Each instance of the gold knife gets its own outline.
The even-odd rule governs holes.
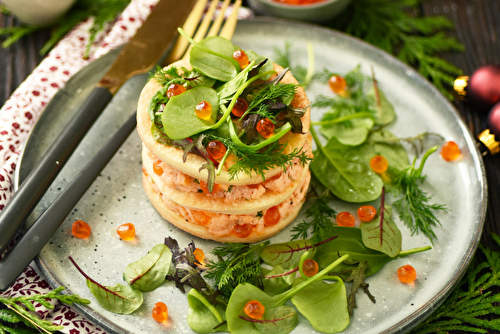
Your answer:
[[[121,86],[132,76],[150,71],[155,65],[159,63],[178,35],[177,27],[181,26],[191,10],[196,0],[160,0],[146,20],[136,33],[123,49],[110,68],[59,135],[43,157],[41,161],[32,171],[0,214],[0,256],[6,248],[67,161],[87,132]]]

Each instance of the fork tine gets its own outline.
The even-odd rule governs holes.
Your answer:
[[[217,35],[221,26],[226,11],[229,5],[230,1],[231,0],[225,0],[223,4],[220,9],[218,17],[215,19],[209,32],[207,35],[207,37],[213,36]]]
[[[219,36],[223,37],[229,40],[231,40],[238,20],[238,11],[242,4],[242,0],[238,0],[234,3],[233,8],[233,10],[230,16],[226,21]]]
[[[202,16],[208,0],[198,0],[185,22],[182,28],[189,36],[193,36],[199,23]],[[169,64],[180,59],[184,53],[189,43],[186,39],[179,36],[177,41],[172,50],[167,58],[164,62],[164,64]]]

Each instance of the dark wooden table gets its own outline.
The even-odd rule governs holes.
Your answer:
[[[500,0],[424,0],[420,6],[422,16],[444,15],[455,24],[455,29],[448,31],[449,35],[456,37],[465,47],[465,52],[443,54],[442,57],[464,71],[465,74],[472,74],[474,70],[483,65],[492,64],[500,65]],[[50,31],[46,30],[24,38],[18,43],[8,49],[0,49],[0,107],[43,58],[37,53],[50,35]],[[488,208],[484,231],[481,242],[485,246],[495,249],[500,249],[488,235],[492,232],[500,234],[500,154],[484,157],[488,183]],[[486,114],[477,112],[474,108],[461,101],[455,101],[454,103],[460,115],[471,130],[475,137],[484,129],[487,128]],[[12,18],[0,15],[0,27],[12,26],[19,23]]]

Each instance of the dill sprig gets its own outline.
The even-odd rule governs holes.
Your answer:
[[[251,111],[256,108],[260,108],[263,104],[263,103],[267,101],[271,102],[275,102],[279,100],[283,101],[290,100],[294,97],[296,88],[297,86],[294,84],[270,84],[259,90],[252,100],[248,106],[248,110]]]
[[[292,45],[290,41],[286,41],[283,48],[274,47],[274,62],[284,68],[289,68],[291,73],[300,84],[304,84],[307,83],[307,72],[308,72],[307,68],[301,65],[292,66],[290,59],[290,50]]]
[[[434,212],[440,210],[447,211],[446,207],[442,204],[429,204],[430,196],[419,188],[419,184],[423,183],[426,176],[421,174],[425,163],[428,157],[437,150],[438,146],[434,146],[425,153],[418,169],[415,166],[416,157],[411,165],[395,177],[391,191],[393,195],[400,198],[393,203],[393,206],[398,213],[400,218],[411,231],[412,235],[421,232],[432,241],[436,236],[432,228],[440,224],[437,218],[435,217]]]
[[[292,233],[291,240],[300,239],[307,239],[308,237],[309,230],[312,229],[311,233],[312,235],[311,242],[316,243],[322,241],[333,232],[334,228],[332,220],[336,218],[337,211],[333,210],[324,198],[318,197],[313,203],[305,212],[307,218],[313,218],[308,221],[304,220],[304,221],[294,226],[291,232]]]
[[[475,258],[476,263],[470,265],[463,279],[457,287],[438,309],[431,314],[428,318],[411,331],[412,334],[422,334],[442,332],[445,333],[452,331],[460,331],[468,333],[488,333],[487,329],[500,330],[500,324],[498,319],[488,320],[487,316],[500,314],[500,306],[498,306],[498,295],[495,291],[500,287],[500,252],[491,250],[480,245],[479,246],[486,259],[484,262],[478,263],[478,253]],[[493,233],[489,234],[497,244],[500,245],[500,237]]]
[[[54,46],[61,39],[77,25],[84,20],[90,17],[94,18],[93,26],[89,29],[90,37],[84,55],[85,58],[89,57],[91,45],[94,41],[97,34],[104,29],[106,24],[115,20],[118,14],[122,12],[131,0],[77,0],[68,13],[51,26],[52,30],[51,38],[46,42],[40,51],[41,56],[47,54]],[[17,27],[0,28],[0,35],[7,36],[6,40],[2,43],[2,47],[6,48],[12,45],[18,41],[24,36],[40,30],[48,28],[47,27],[31,25],[22,25]]]
[[[54,307],[50,302],[51,299],[56,299],[67,305],[71,305],[75,303],[82,304],[88,304],[91,302],[76,295],[68,295],[60,294],[64,289],[64,287],[59,287],[45,294],[38,294],[29,296],[9,297],[0,297],[0,304],[3,304],[8,308],[0,310],[0,320],[4,322],[14,324],[22,322],[27,326],[47,333],[63,329],[65,326],[54,325],[49,321],[43,320],[36,316],[34,304],[38,303],[48,309],[53,309]],[[6,325],[0,323],[0,333],[34,333],[28,329],[10,328]]]
[[[454,97],[446,86],[451,85],[456,76],[461,73],[461,70],[435,55],[447,51],[462,51],[463,47],[456,39],[446,36],[443,30],[452,28],[453,24],[443,16],[425,17],[413,17],[408,13],[412,10],[416,11],[417,7],[423,0],[357,0],[351,2],[347,11],[332,23],[333,27],[360,38],[390,53],[395,54],[398,59],[417,68],[421,75],[431,80],[438,89],[450,99]]]
[[[263,287],[262,279],[264,275],[262,271],[259,255],[262,248],[269,244],[269,241],[261,243],[252,245],[244,244],[229,244],[215,248],[211,253],[218,257],[218,261],[208,261],[207,268],[206,277],[214,280],[214,288],[220,290],[225,297],[229,298],[232,292],[239,283],[250,283],[261,288]]]

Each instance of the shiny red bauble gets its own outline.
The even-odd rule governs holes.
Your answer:
[[[478,68],[468,80],[467,89],[467,96],[469,101],[478,109],[487,112],[492,105],[500,101],[500,66],[496,65],[486,65]]]
[[[496,135],[497,141],[500,137],[500,102],[496,104],[495,104],[491,110],[488,115],[488,127],[490,130],[490,132]]]

